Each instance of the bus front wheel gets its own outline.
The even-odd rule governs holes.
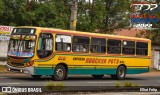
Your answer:
[[[97,79],[101,79],[104,75],[92,75],[93,78]]]
[[[66,77],[66,70],[64,66],[63,65],[60,65],[56,66],[56,67],[54,71],[54,77],[53,75],[54,79],[54,80],[59,81],[61,81],[65,79]]]
[[[126,72],[126,68],[123,66],[119,66],[116,72],[116,75],[111,75],[111,78],[114,79],[121,80],[125,79]]]

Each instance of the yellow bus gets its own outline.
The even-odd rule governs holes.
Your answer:
[[[47,28],[23,26],[22,26],[21,27],[17,27],[13,29],[10,39],[8,50],[7,62],[8,70],[12,72],[24,73],[30,75],[34,78],[39,78],[43,75],[50,76],[56,81],[67,79],[67,75],[91,75],[95,78],[101,78],[105,75],[110,75],[111,78],[120,80],[125,79],[126,74],[138,74],[142,73],[149,72],[149,68],[151,61],[151,41],[148,39],[131,37],[127,37],[114,35],[91,33],[76,31]]]

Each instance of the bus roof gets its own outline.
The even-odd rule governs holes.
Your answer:
[[[80,31],[66,30],[61,29],[49,28],[38,27],[26,26],[22,26],[18,27],[15,28],[34,28],[42,30],[44,32],[56,33],[61,34],[66,34],[70,35],[74,34],[72,35],[87,36],[95,37],[98,38],[96,37],[101,38],[107,38],[116,39],[114,38],[119,39],[125,40],[126,39],[130,40],[141,41],[149,42],[152,40],[144,38],[133,37],[123,36],[108,34],[102,34],[98,33],[84,32]]]

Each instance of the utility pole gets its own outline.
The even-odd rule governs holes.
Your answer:
[[[71,8],[71,12],[70,25],[70,30],[76,30],[77,16],[77,8],[78,4],[77,6],[78,0],[73,0],[72,3]]]

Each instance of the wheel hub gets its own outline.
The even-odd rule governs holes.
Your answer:
[[[120,71],[119,69],[119,73],[120,77],[124,77],[125,71],[121,69]]]
[[[63,77],[63,70],[61,69],[57,69],[57,71],[56,72],[58,77]]]

